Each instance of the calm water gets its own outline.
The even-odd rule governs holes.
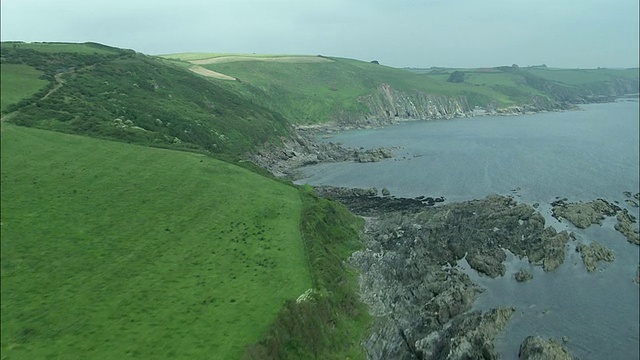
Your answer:
[[[546,273],[513,256],[509,256],[506,277],[493,279],[477,275],[463,260],[459,264],[467,270],[474,281],[487,289],[478,299],[475,306],[478,310],[503,305],[514,305],[518,310],[496,344],[504,359],[516,359],[519,343],[529,334],[558,338],[568,336],[568,350],[582,359],[639,359],[639,286],[632,281],[638,268],[640,250],[613,229],[614,219],[609,219],[602,225],[580,230],[551,218],[549,204],[558,196],[574,201],[601,198],[618,202],[638,216],[638,209],[624,205],[624,191],[639,192],[639,113],[637,100],[583,106],[581,111],[557,112],[514,117],[481,117],[466,119],[412,122],[376,129],[341,132],[327,139],[351,147],[397,147],[397,158],[377,163],[360,164],[354,163],[323,164],[302,169],[308,177],[298,182],[320,185],[387,188],[396,196],[445,196],[449,202],[481,198],[491,193],[514,196],[520,202],[541,204],[539,210],[553,227],[577,232],[578,242],[588,243],[595,240],[615,251],[616,259],[613,263],[601,263],[595,273],[587,273],[574,244],[570,244],[566,262],[554,272]],[[534,273],[534,280],[519,284],[511,277],[521,266]]]

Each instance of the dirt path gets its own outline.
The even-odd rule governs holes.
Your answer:
[[[220,73],[207,69],[201,66],[196,65],[188,69],[197,74],[218,79],[225,80],[232,80],[230,81],[236,80],[236,78]]]
[[[62,80],[62,75],[65,73],[59,73],[54,76],[55,82],[56,80],[56,85],[39,100],[43,100],[45,99],[58,90],[63,86],[64,82],[63,78]]]
[[[16,115],[18,113],[15,111],[4,115],[0,118],[0,122],[5,122],[5,121],[10,119]]]

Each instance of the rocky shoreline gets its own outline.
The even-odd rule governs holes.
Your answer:
[[[394,157],[394,149],[387,148],[365,149],[352,149],[330,142],[321,142],[316,140],[317,129],[299,129],[294,131],[292,136],[282,140],[282,145],[267,144],[259,151],[251,155],[250,160],[259,166],[268,170],[276,176],[292,179],[300,178],[299,168],[308,165],[332,162],[375,162]]]
[[[403,98],[406,103],[402,102],[394,103],[394,110],[390,112],[382,104],[374,105],[382,100],[371,100],[375,111],[371,114],[361,119],[344,118],[336,122],[319,125],[300,125],[291,130],[291,136],[281,139],[282,144],[277,145],[269,143],[264,145],[260,150],[250,155],[250,160],[261,167],[267,169],[276,176],[295,180],[302,176],[298,169],[304,166],[322,163],[339,162],[375,162],[395,157],[397,149],[391,148],[361,149],[347,148],[335,143],[318,141],[318,136],[343,131],[357,129],[372,129],[410,121],[462,118],[488,116],[515,116],[539,113],[539,112],[577,110],[577,106],[569,104],[554,108],[538,107],[532,104],[499,108],[470,108],[465,100],[426,96],[430,99],[423,99],[427,105],[424,109],[418,110],[412,102]],[[384,95],[384,101],[389,102],[388,96]],[[383,94],[389,90],[382,89]]]
[[[524,269],[508,274],[505,264],[507,251],[546,271],[553,271],[564,262],[568,243],[578,239],[569,231],[556,231],[552,226],[545,226],[545,218],[537,211],[538,205],[518,204],[512,197],[494,195],[482,199],[449,204],[442,196],[399,198],[390,195],[387,189],[357,189],[323,186],[314,188],[319,196],[333,199],[346,205],[353,213],[367,219],[363,237],[365,248],[351,255],[350,264],[360,271],[360,294],[374,319],[374,326],[363,344],[368,359],[498,359],[493,343],[496,336],[508,322],[515,309],[508,307],[495,308],[485,312],[470,311],[475,299],[482,291],[457,264],[465,260],[473,270],[489,277],[508,276],[521,283],[534,277]],[[298,128],[294,136],[284,141],[284,147],[270,145],[252,157],[253,161],[278,176],[294,179],[299,176],[298,169],[302,166],[327,162],[367,162],[380,161],[394,157],[398,149],[347,149],[338,144],[317,141],[319,134],[351,129],[378,127],[401,121],[397,116],[381,121]],[[616,220],[615,229],[625,236],[630,243],[639,245],[637,220],[629,211],[603,199],[586,202],[569,203],[567,199],[559,199],[552,203],[552,216],[559,221],[566,220],[581,230],[613,216]],[[572,358],[557,340],[529,337],[522,342],[519,359]],[[599,261],[614,261],[614,254],[595,241],[587,245],[578,242],[575,247],[580,254],[588,272],[594,271]],[[640,194],[625,193],[627,206],[635,207],[640,199]],[[510,115],[528,113],[514,108],[502,115]],[[467,117],[475,114],[453,112],[450,117]]]
[[[469,311],[476,297],[482,291],[456,264],[464,258],[474,270],[491,277],[505,275],[505,249],[542,267],[546,271],[552,271],[564,261],[566,243],[574,237],[568,232],[557,232],[551,227],[545,227],[545,220],[533,207],[516,203],[511,197],[495,196],[459,203],[445,204],[425,201],[426,197],[407,199],[379,195],[377,189],[356,189],[320,187],[316,191],[322,196],[334,199],[344,204],[353,212],[368,219],[364,235],[365,249],[352,254],[351,263],[361,271],[361,295],[375,319],[374,329],[364,344],[368,359],[429,359],[498,358],[492,343],[494,338],[506,324],[514,308],[498,308],[482,313]]]
[[[469,311],[476,297],[482,290],[456,264],[463,259],[476,271],[490,277],[506,276],[505,250],[547,271],[552,271],[563,263],[568,242],[577,240],[573,233],[566,231],[557,232],[552,226],[545,226],[545,219],[533,206],[517,203],[512,197],[492,195],[482,199],[448,204],[443,197],[396,198],[376,189],[357,189],[322,186],[315,188],[318,195],[344,203],[350,211],[367,219],[363,237],[366,248],[353,254],[349,262],[361,272],[360,289],[362,299],[369,307],[375,322],[372,332],[363,344],[369,359],[429,359],[498,358],[492,343],[495,337],[508,321],[514,308],[498,308],[482,313]],[[628,216],[629,229],[636,227],[634,218],[624,210],[602,199],[587,203],[588,210],[577,208],[563,199],[554,203],[554,215],[559,219],[571,219],[581,225],[601,222],[605,216]],[[522,342],[520,359],[543,359],[546,354],[556,354],[562,358],[571,358],[559,342],[535,338]],[[589,272],[595,270],[598,260],[613,261],[613,253],[596,242],[576,245]],[[508,276],[519,282],[530,280],[533,275],[522,269]]]

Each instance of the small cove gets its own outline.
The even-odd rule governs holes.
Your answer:
[[[551,217],[549,203],[559,197],[574,201],[589,201],[598,198],[615,201],[638,217],[638,209],[625,205],[623,191],[639,192],[638,101],[622,101],[616,103],[584,105],[581,110],[508,117],[483,117],[448,120],[408,122],[384,128],[340,132],[323,139],[356,148],[395,147],[397,158],[375,163],[340,163],[315,165],[301,169],[307,177],[297,182],[318,185],[388,188],[393,195],[405,197],[428,196],[444,196],[449,202],[482,198],[490,194],[510,195],[520,202],[529,204],[540,203],[539,210],[549,224],[560,230],[567,229],[576,233],[577,239],[569,244],[565,263],[555,271],[547,273],[512,255],[508,256],[506,276],[494,280],[469,270],[464,259],[459,265],[480,285],[486,289],[477,299],[474,308],[484,310],[497,306],[513,305],[518,310],[495,344],[505,360],[516,358],[519,344],[528,334],[559,339],[565,335],[569,340],[566,345],[573,354],[583,359],[619,358],[638,359],[638,285],[632,281],[638,268],[638,247],[627,242],[624,237],[613,229],[614,219],[605,220],[602,226],[594,225],[587,229],[581,230]],[[596,272],[588,274],[575,247],[578,242],[588,243],[594,240],[613,250],[617,259],[612,263],[600,263]],[[534,274],[534,279],[526,283],[517,283],[512,276],[521,266]]]

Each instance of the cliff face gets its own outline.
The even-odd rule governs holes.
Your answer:
[[[417,91],[409,93],[399,91],[386,84],[380,84],[373,94],[360,97],[358,101],[366,107],[367,112],[361,115],[343,114],[339,115],[339,122],[344,124],[371,125],[376,125],[394,122],[403,119],[438,119],[470,116],[472,111],[465,97],[449,97],[444,95],[428,94]]]

